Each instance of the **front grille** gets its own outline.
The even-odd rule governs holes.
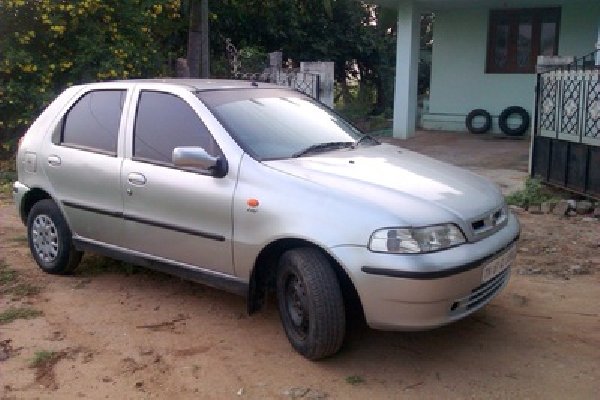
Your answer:
[[[474,289],[468,299],[465,308],[468,310],[475,308],[489,300],[492,297],[502,288],[504,284],[507,280],[509,275],[510,268],[508,268],[493,278]]]
[[[484,215],[474,220],[471,220],[471,227],[475,238],[480,239],[490,235],[502,228],[508,220],[508,216],[506,208],[503,206]]]

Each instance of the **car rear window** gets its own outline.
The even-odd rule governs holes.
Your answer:
[[[80,148],[116,155],[121,116],[126,95],[126,90],[97,90],[85,93],[66,114],[63,126],[61,143]]]

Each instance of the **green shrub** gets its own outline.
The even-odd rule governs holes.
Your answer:
[[[544,202],[557,200],[557,196],[554,194],[537,179],[528,178],[525,183],[524,188],[505,197],[508,204],[526,208],[532,205],[539,205]]]
[[[187,24],[180,15],[181,0],[170,0],[159,3],[147,0],[128,1],[108,0],[89,0],[74,2],[50,0],[5,0],[0,2],[0,110],[0,159],[13,152],[17,139],[40,111],[63,89],[73,84],[121,78],[159,76],[169,72],[165,68],[168,52],[164,51],[176,39],[180,26]]]

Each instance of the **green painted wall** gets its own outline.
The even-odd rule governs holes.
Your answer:
[[[476,108],[484,108],[496,118],[506,106],[520,105],[532,113],[534,98],[535,74],[485,74],[489,8],[483,7],[437,11],[435,20],[431,86],[429,106],[429,112],[423,116],[423,127],[427,129],[465,130],[464,121],[466,114]],[[600,22],[600,1],[575,1],[569,0],[562,8],[562,13],[559,42],[559,54],[567,56],[581,56],[594,50],[597,41]],[[498,131],[497,119],[494,119],[494,130]]]

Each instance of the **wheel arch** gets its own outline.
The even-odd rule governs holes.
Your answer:
[[[338,279],[347,311],[359,312],[361,318],[364,318],[364,311],[357,291],[349,275],[342,265],[325,249],[321,246],[305,239],[293,238],[281,238],[270,243],[263,248],[257,257],[251,274],[247,299],[248,313],[252,314],[260,310],[263,306],[269,292],[273,288],[275,273],[277,266],[278,260],[284,252],[296,248],[308,247],[318,249],[326,256]]]
[[[44,190],[40,188],[35,187],[28,190],[21,201],[20,210],[20,216],[23,224],[27,224],[28,215],[34,205],[41,200],[48,199],[53,200],[50,194]]]

